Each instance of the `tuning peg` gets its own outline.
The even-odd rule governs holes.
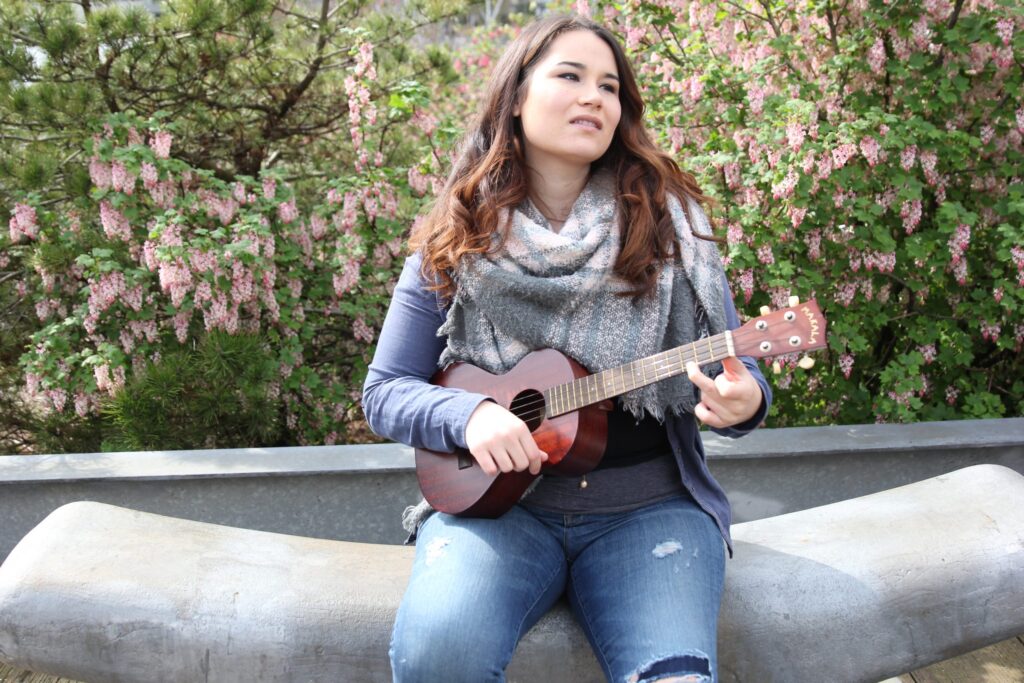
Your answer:
[[[798,366],[803,369],[807,370],[812,369],[815,363],[814,359],[808,356],[803,356],[798,362]]]
[[[782,370],[781,365],[779,361],[774,361],[772,364],[772,369],[774,374],[780,374]]]
[[[790,296],[788,302],[790,307],[794,307],[798,306],[800,302],[798,296]]]
[[[767,306],[761,306],[760,309],[760,314],[763,316],[768,315],[771,311],[771,309]]]

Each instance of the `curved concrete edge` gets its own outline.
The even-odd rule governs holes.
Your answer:
[[[24,538],[0,569],[0,658],[16,666],[87,681],[265,681],[390,680],[386,654],[391,624],[411,567],[412,548],[320,540],[192,522],[93,503],[76,503],[60,508]],[[736,558],[729,563],[719,631],[720,678],[724,682],[837,680],[870,683],[1024,632],[1024,477],[1002,466],[976,466],[890,491],[734,527]],[[602,677],[581,631],[561,605],[525,636],[508,671],[510,681],[600,681]]]
[[[728,572],[719,632],[732,636],[722,641],[720,656],[729,668],[722,671],[722,681],[831,680],[875,682],[1024,633],[1024,475],[998,465],[978,465],[906,486],[834,504],[734,526],[736,570]]]

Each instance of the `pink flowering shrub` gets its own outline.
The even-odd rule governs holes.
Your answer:
[[[503,46],[520,30],[516,21],[473,29],[415,56],[396,38],[371,41],[368,33],[342,31],[335,15],[323,54],[331,70],[303,72],[290,51],[320,44],[321,25],[292,16],[273,30],[300,37],[255,58],[257,40],[234,37],[270,19],[242,6],[246,16],[225,15],[230,31],[196,25],[193,44],[175,40],[161,48],[208,87],[172,125],[163,111],[179,110],[179,72],[111,51],[115,66],[147,70],[138,80],[126,69],[93,90],[95,108],[69,117],[49,102],[26,130],[43,131],[50,120],[90,123],[85,133],[22,144],[20,184],[4,190],[5,231],[0,236],[0,302],[36,331],[30,338],[0,338],[3,372],[16,366],[21,393],[39,410],[70,425],[98,425],[100,412],[144,379],[209,339],[255,340],[246,347],[274,371],[258,377],[262,393],[274,400],[277,443],[331,443],[362,438],[357,396],[401,259],[405,234],[442,185],[457,141]],[[1023,414],[1024,388],[1017,360],[1024,345],[1024,154],[1022,10],[1006,0],[886,2],[756,4],[742,11],[732,2],[594,0],[564,4],[617,30],[637,66],[652,130],[714,200],[713,221],[730,243],[723,253],[740,312],[751,318],[761,305],[783,306],[789,295],[817,298],[830,322],[829,347],[810,374],[794,368],[797,356],[783,358],[772,425],[926,420]],[[95,41],[56,45],[55,30],[40,38],[76,85],[102,77]],[[46,165],[32,162],[46,143],[63,174],[47,186]],[[141,117],[108,116],[107,97],[136,103]],[[25,41],[38,22],[24,12],[23,22],[0,41]],[[69,24],[79,20],[57,3],[40,10]],[[17,78],[45,81],[24,58]],[[29,110],[22,93],[13,98],[12,120]],[[115,30],[94,20],[87,31]],[[279,79],[309,90],[280,89]]]
[[[741,12],[733,2],[628,1],[621,3],[594,0],[583,10],[611,24],[630,48],[649,107],[648,119],[679,162],[718,203],[714,215],[720,234],[728,233],[727,264],[733,288],[748,317],[765,304],[776,306],[790,295],[818,299],[829,321],[829,347],[810,374],[793,368],[794,357],[783,363],[793,376],[778,383],[774,425],[946,419],[1024,414],[1024,385],[1018,361],[1024,342],[1024,182],[1024,98],[1024,13],[1018,3],[984,0],[883,3],[859,0],[839,6],[816,3],[754,4]]]
[[[370,166],[359,174],[330,181],[302,209],[291,185],[274,176],[225,182],[173,157],[174,133],[150,123],[115,116],[86,148],[93,191],[71,214],[19,203],[10,221],[12,251],[34,267],[27,296],[35,298],[39,327],[22,359],[27,395],[48,411],[90,417],[107,405],[126,412],[131,404],[117,402],[133,379],[170,376],[160,366],[175,353],[177,367],[189,367],[181,352],[213,334],[251,337],[249,366],[272,366],[273,372],[260,374],[260,386],[237,386],[238,391],[274,397],[281,409],[276,412],[260,402],[260,430],[236,428],[226,434],[223,419],[208,432],[192,429],[199,442],[188,441],[188,429],[173,432],[179,447],[256,445],[269,440],[302,443],[342,442],[391,285],[401,264],[398,257],[407,225],[399,211],[399,196],[408,186],[390,182],[399,172]],[[209,401],[222,387],[192,379],[185,400],[214,406],[227,400]],[[107,444],[157,448],[159,444],[108,436]],[[124,435],[136,429],[120,418]],[[255,442],[238,441],[237,434],[245,434]],[[281,422],[277,431],[264,428]]]

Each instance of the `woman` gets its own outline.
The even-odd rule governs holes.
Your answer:
[[[555,347],[593,371],[609,368],[739,325],[695,182],[654,146],[642,124],[643,105],[632,71],[618,42],[606,29],[580,17],[555,17],[531,25],[513,42],[497,65],[479,115],[431,215],[412,236],[410,256],[394,293],[364,389],[364,410],[374,432],[406,444],[444,452],[466,447],[484,472],[540,471],[546,458],[523,421],[484,395],[428,384],[437,367],[464,360],[493,373],[505,373],[530,350]],[[771,392],[753,360],[728,358],[707,377],[691,364],[686,373],[625,393],[609,413],[609,441],[599,467],[582,479],[547,476],[500,519],[472,519],[437,513],[412,520],[418,534],[416,563],[395,624],[390,658],[396,681],[501,681],[518,640],[564,592],[610,681],[713,681],[716,676],[716,629],[730,519],[728,500],[706,468],[696,420],[733,437],[755,428],[767,413]]]

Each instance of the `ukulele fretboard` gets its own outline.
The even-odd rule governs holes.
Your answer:
[[[700,366],[736,355],[731,330],[721,334],[699,340],[632,362],[549,388],[543,392],[545,403],[545,418],[552,418],[619,395],[643,386],[684,373],[687,362],[695,362]]]

